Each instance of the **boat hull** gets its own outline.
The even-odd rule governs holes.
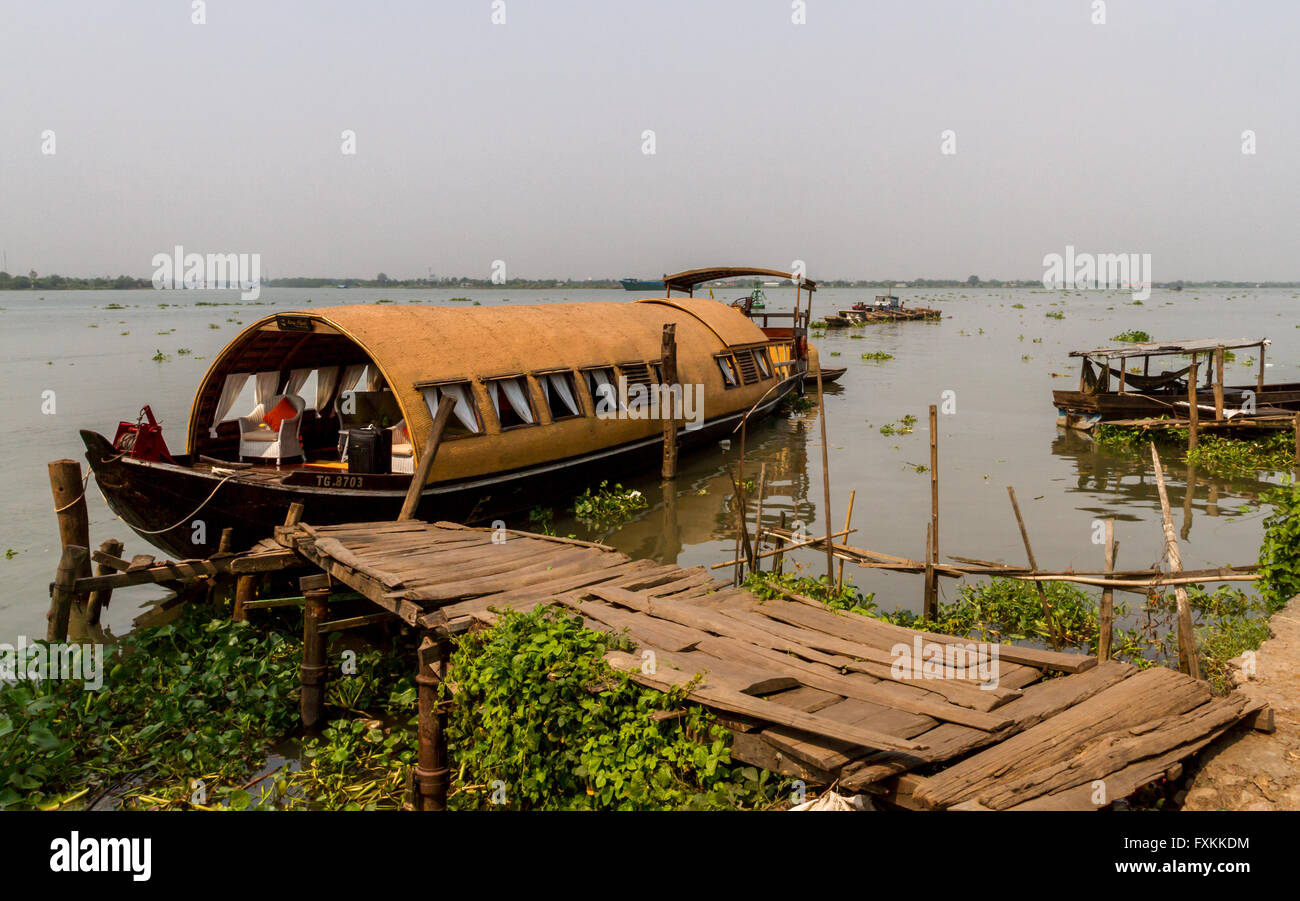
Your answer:
[[[249,479],[244,471],[215,473],[186,465],[145,462],[122,457],[104,436],[84,429],[81,434],[95,478],[110,508],[143,539],[180,559],[208,556],[217,551],[223,529],[233,529],[232,550],[243,550],[272,535],[294,502],[304,504],[303,521],[315,524],[395,520],[405,499],[410,477],[353,477],[343,473],[295,480],[298,484]],[[427,521],[485,522],[569,496],[599,481],[660,464],[663,440],[655,437],[529,468],[426,486],[415,514]],[[697,429],[679,431],[679,449],[684,453],[730,436],[739,423],[743,411],[712,419]],[[786,394],[800,386],[801,376],[783,381],[751,416],[751,422],[771,412]]]

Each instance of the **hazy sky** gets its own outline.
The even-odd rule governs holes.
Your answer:
[[[1041,277],[1043,255],[1064,250],[1152,253],[1154,279],[1300,280],[1300,2],[1106,0],[1106,24],[1093,25],[1094,0],[805,1],[806,24],[792,24],[792,0],[725,2],[504,0],[506,24],[492,24],[493,0],[207,1],[205,25],[192,24],[192,0],[0,1],[0,244],[11,272],[151,275],[153,255],[182,244],[188,252],[260,252],[264,274],[420,277],[429,273],[488,277],[493,260],[504,260],[510,277],[650,276],[700,265],[746,263],[783,268],[802,258],[811,277]],[[1242,154],[1242,131],[1256,132],[1257,153]],[[956,154],[941,153],[943,131],[956,132]],[[356,154],[341,153],[344,129],[355,133]],[[655,154],[643,154],[643,131],[654,130]],[[54,131],[55,154],[42,154],[44,131]]]

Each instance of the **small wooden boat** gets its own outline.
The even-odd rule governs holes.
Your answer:
[[[847,367],[825,367],[820,370],[822,382],[827,384],[835,382],[847,372]]]
[[[96,480],[111,508],[143,538],[183,560],[215,552],[223,529],[232,528],[236,551],[267,537],[296,501],[312,524],[395,519],[402,504],[440,402],[457,401],[420,497],[418,518],[481,521],[527,508],[661,459],[663,423],[643,402],[661,387],[663,326],[675,324],[678,383],[698,396],[694,419],[678,430],[683,452],[728,437],[746,415],[762,417],[802,383],[809,364],[804,330],[769,336],[742,313],[713,300],[659,297],[628,303],[577,303],[503,307],[343,306],[270,315],[244,329],[215,359],[196,391],[182,454],[145,460],[90,430],[81,433]],[[347,464],[340,458],[361,423],[392,437],[352,447]],[[259,400],[252,414],[237,418],[234,405],[249,384]],[[384,464],[375,471],[356,462],[371,454]],[[314,374],[315,398],[302,396]]]
[[[1053,401],[1058,410],[1058,422],[1066,427],[1089,429],[1098,422],[1187,416],[1191,394],[1188,383],[1195,365],[1197,378],[1203,370],[1206,380],[1194,389],[1198,409],[1208,408],[1210,418],[1227,418],[1271,409],[1300,411],[1300,383],[1264,383],[1267,338],[1250,339],[1202,339],[1167,342],[1148,342],[1091,350],[1072,351],[1069,356],[1083,358],[1078,390],[1053,390]],[[1257,349],[1259,356],[1257,378],[1253,385],[1226,385],[1223,381],[1224,354],[1229,350]],[[1186,358],[1187,363],[1152,374],[1151,361],[1172,357]],[[1141,372],[1129,371],[1129,363],[1142,360]]]
[[[889,295],[876,296],[873,304],[869,305],[861,301],[854,303],[850,309],[826,316],[825,321],[828,328],[839,328],[881,322],[927,320],[937,320],[942,318],[942,312],[937,309],[921,307],[907,308],[897,296]]]

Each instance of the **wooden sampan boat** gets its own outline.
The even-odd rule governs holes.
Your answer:
[[[678,429],[683,452],[729,436],[748,412],[753,420],[771,411],[787,393],[801,386],[807,367],[807,345],[793,336],[770,337],[741,312],[715,301],[682,297],[645,299],[631,303],[583,303],[500,307],[344,306],[271,315],[249,326],[217,356],[195,394],[183,453],[169,462],[133,458],[97,432],[81,431],[93,473],[111,508],[143,538],[181,559],[214,553],[224,528],[233,528],[235,551],[269,536],[294,502],[303,503],[306,522],[381,521],[397,517],[441,398],[457,398],[417,509],[418,518],[478,521],[525,509],[606,478],[613,480],[662,459],[663,424],[641,400],[660,385],[663,325],[675,323],[678,383],[696,394],[695,421]],[[340,431],[359,404],[379,427],[393,429],[393,462],[404,460],[406,472],[353,472],[340,461]],[[296,448],[278,425],[275,459],[247,455],[268,439],[233,407],[248,383],[266,404],[287,395],[299,412]],[[616,404],[597,409],[608,384],[624,389]],[[315,401],[301,396],[314,373]]]

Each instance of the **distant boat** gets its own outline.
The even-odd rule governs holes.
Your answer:
[[[620,283],[625,290],[630,291],[654,291],[656,292],[664,290],[664,282],[661,280],[642,280],[631,278],[620,279]]]

